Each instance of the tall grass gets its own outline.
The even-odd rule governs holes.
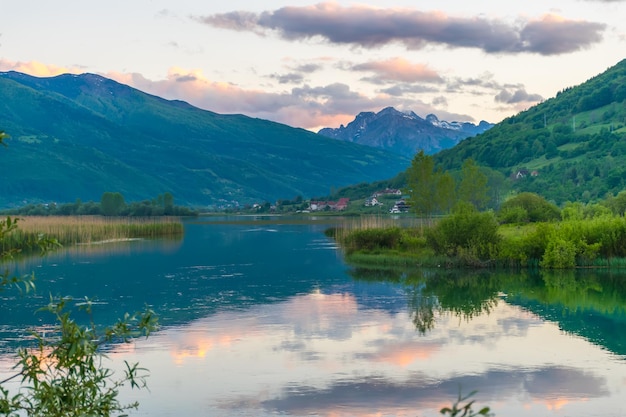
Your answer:
[[[131,217],[115,218],[96,216],[25,216],[19,218],[18,229],[5,236],[0,242],[0,252],[13,249],[26,250],[30,248],[40,235],[44,235],[49,238],[55,238],[60,244],[68,246],[72,245],[140,238],[150,238],[179,236],[183,234],[183,225],[178,217],[160,217],[138,218]]]
[[[360,216],[362,217],[347,218],[343,219],[341,223],[337,226],[328,230],[326,234],[333,237],[339,242],[345,242],[348,237],[355,232],[369,230],[383,230],[397,228],[401,226],[405,228],[411,228],[423,225],[425,222],[430,224],[431,220],[415,218],[404,218],[400,221],[396,219],[386,216]]]

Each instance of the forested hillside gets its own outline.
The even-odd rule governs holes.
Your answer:
[[[73,75],[39,78],[15,72],[0,73],[0,130],[9,135],[8,146],[0,152],[3,180],[0,186],[0,208],[38,203],[98,200],[104,192],[120,192],[129,201],[139,201],[170,192],[179,204],[198,206],[228,206],[300,196],[305,198],[329,192],[334,187],[391,177],[407,168],[411,160],[378,149],[335,140],[277,123],[238,115],[223,115],[199,109],[184,102],[165,100],[93,74]]]
[[[484,133],[463,141],[453,148],[442,151],[434,156],[437,165],[446,170],[458,170],[466,158],[472,158],[480,165],[494,169],[508,177],[514,190],[536,192],[557,203],[568,201],[593,201],[618,192],[626,188],[626,59],[605,72],[576,87],[571,87],[559,92],[555,97],[503,121]]]

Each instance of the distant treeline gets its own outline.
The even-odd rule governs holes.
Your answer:
[[[18,208],[3,210],[2,214],[33,216],[62,216],[87,215],[120,216],[140,217],[155,216],[198,216],[197,211],[187,207],[174,205],[174,196],[168,192],[158,195],[155,199],[126,203],[122,194],[118,192],[104,192],[99,202],[89,201],[84,203],[79,199],[72,203],[47,203],[31,204]]]

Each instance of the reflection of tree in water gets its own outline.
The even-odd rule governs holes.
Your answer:
[[[418,331],[423,334],[434,327],[434,321],[435,313],[442,314],[449,313],[460,318],[467,320],[484,313],[490,313],[497,304],[499,299],[499,283],[488,274],[472,274],[448,271],[426,274],[421,270],[414,275],[409,276],[407,282],[418,282],[419,284],[409,286],[409,306],[412,313],[412,319]]]
[[[419,269],[408,272],[388,270],[369,270],[360,268],[351,272],[355,279],[363,281],[388,282],[394,282],[405,286],[408,296],[408,304],[412,320],[417,331],[424,334],[434,328],[436,316],[447,312],[467,320],[484,313],[489,313],[497,304],[499,299],[500,283],[493,274],[452,271],[424,270]]]
[[[410,292],[409,302],[408,306],[411,313],[411,319],[416,329],[420,334],[424,334],[434,328],[435,322],[435,311],[440,312],[440,307],[436,299],[437,297],[424,295],[420,289],[415,289]]]
[[[492,271],[457,271],[433,269],[414,269],[409,271],[375,270],[355,269],[352,274],[357,281],[388,282],[401,285],[407,293],[409,310],[413,324],[419,333],[424,334],[434,328],[437,316],[449,314],[468,320],[485,313],[489,314],[497,305],[502,295],[507,303],[521,307],[543,318],[557,323],[561,329],[569,333],[579,335],[620,355],[626,355],[626,272],[613,270],[570,270],[566,271],[534,270],[496,272]]]

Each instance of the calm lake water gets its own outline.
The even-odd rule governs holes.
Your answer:
[[[21,262],[19,271],[36,271],[38,296],[24,298],[10,292],[0,293],[0,377],[9,375],[15,343],[28,337],[28,328],[44,329],[49,323],[46,315],[32,313],[53,294],[94,297],[98,302],[96,319],[106,322],[150,304],[159,314],[163,328],[148,339],[111,347],[112,366],[121,369],[124,359],[150,369],[149,391],[122,391],[124,400],[141,402],[134,416],[329,416],[435,416],[462,392],[476,391],[477,406],[489,405],[497,416],[626,416],[626,275],[613,273],[498,274],[425,270],[381,272],[356,269],[346,265],[334,242],[323,235],[328,219],[306,222],[283,218],[204,218],[186,223],[186,234],[181,241],[140,241],[76,248]]]

